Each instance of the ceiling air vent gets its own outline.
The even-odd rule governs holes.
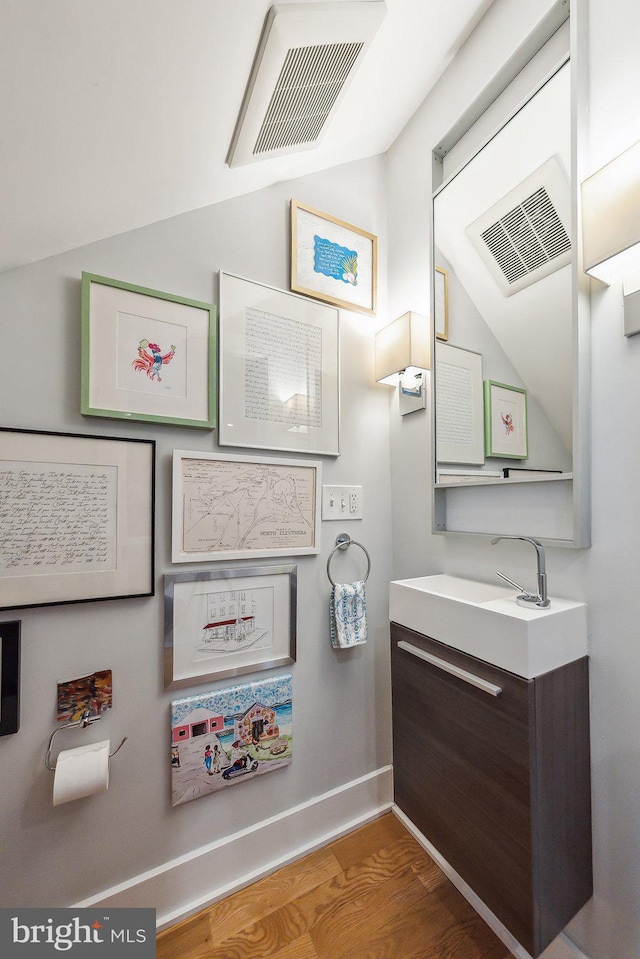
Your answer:
[[[355,72],[356,67],[386,12],[384,0],[347,0],[339,3],[332,2],[276,4],[269,10],[227,159],[228,165],[232,167],[315,147]]]
[[[571,259],[569,182],[558,156],[553,156],[517,187],[467,228],[466,232],[504,294],[511,295],[566,265]]]

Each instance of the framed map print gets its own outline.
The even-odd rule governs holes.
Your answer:
[[[173,451],[172,561],[176,563],[313,554],[319,552],[321,465],[320,461],[278,459],[178,450]]]
[[[297,567],[273,565],[259,567],[221,568],[164,575],[165,617],[165,686],[181,686],[236,676],[253,670],[280,667],[294,662],[296,651],[296,611]]]

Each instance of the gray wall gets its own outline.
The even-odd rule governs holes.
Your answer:
[[[116,237],[0,275],[0,316],[3,368],[0,386],[0,424],[10,427],[153,438],[157,440],[156,549],[156,597],[4,612],[1,620],[21,619],[23,635],[21,732],[0,739],[0,786],[1,830],[0,904],[22,906],[68,906],[165,862],[281,812],[387,764],[390,760],[390,699],[388,663],[387,591],[391,572],[390,529],[390,484],[387,389],[374,384],[373,336],[386,315],[384,159],[373,158],[255,193]],[[352,651],[333,651],[329,642],[326,558],[343,523],[322,523],[321,555],[298,558],[298,658],[293,668],[295,761],[286,769],[233,788],[231,793],[170,807],[169,706],[171,699],[224,686],[225,682],[166,692],[162,680],[163,611],[162,574],[172,569],[170,558],[171,449],[215,450],[215,432],[80,416],[80,278],[83,270],[204,301],[215,301],[219,268],[287,289],[289,256],[288,201],[292,197],[361,226],[381,236],[378,318],[341,311],[342,456],[323,458],[323,482],[364,486],[364,520],[343,525],[368,547],[373,565],[368,588],[369,644]],[[52,775],[43,765],[48,738],[55,725],[56,681],[105,668],[113,669],[114,709],[93,731],[60,733],[60,748],[127,734],[130,738],[112,764],[108,793],[53,808]],[[355,555],[340,568],[345,578],[357,578],[363,571]]]

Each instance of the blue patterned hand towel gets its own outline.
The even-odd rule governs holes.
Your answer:
[[[331,593],[330,607],[331,643],[334,648],[347,648],[366,643],[367,639],[366,602],[364,581],[360,581],[350,584],[337,584],[333,586]]]

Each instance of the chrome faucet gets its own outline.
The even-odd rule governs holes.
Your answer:
[[[533,606],[540,608],[546,608],[551,604],[547,594],[547,588],[545,558],[544,548],[538,540],[532,537],[512,535],[502,535],[491,540],[491,546],[503,539],[520,540],[531,543],[536,550],[537,560],[537,584],[538,594],[534,595],[528,592],[520,585],[514,582],[501,572],[497,571],[497,575],[511,586],[521,591],[515,600],[518,604],[526,608]]]

